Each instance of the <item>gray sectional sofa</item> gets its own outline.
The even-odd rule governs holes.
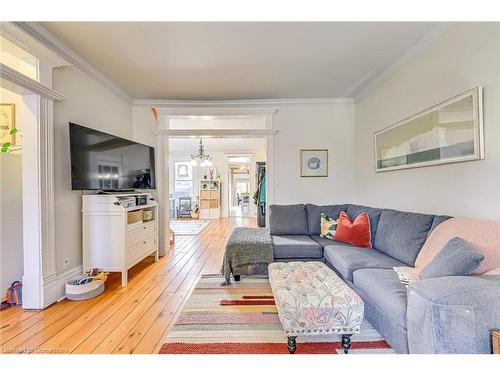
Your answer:
[[[365,303],[365,317],[398,353],[491,353],[490,329],[500,328],[500,276],[446,277],[419,281],[407,287],[401,283],[393,267],[398,266],[414,266],[418,254],[428,236],[435,227],[451,217],[405,212],[348,204],[322,206],[297,204],[293,205],[271,205],[270,210],[270,231],[272,235],[275,261],[318,260],[325,262],[357,292]],[[370,219],[373,249],[360,248],[320,237],[320,217],[322,212],[337,218],[340,211],[344,211],[352,218],[363,212],[367,212]]]

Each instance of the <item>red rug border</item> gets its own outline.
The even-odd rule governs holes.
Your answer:
[[[288,354],[286,343],[239,343],[233,342],[211,343],[194,343],[172,342],[163,344],[160,350],[159,354]],[[338,354],[337,350],[343,350],[339,341],[333,342],[311,342],[297,343],[297,350],[295,354]],[[351,350],[376,349],[391,349],[386,340],[378,340],[376,341],[360,341],[351,343]]]

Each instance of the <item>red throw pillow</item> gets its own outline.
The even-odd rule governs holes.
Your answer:
[[[351,244],[359,247],[372,248],[371,237],[370,220],[368,214],[364,212],[360,214],[352,221],[344,211],[341,211],[337,222],[337,226],[334,240],[337,241]]]

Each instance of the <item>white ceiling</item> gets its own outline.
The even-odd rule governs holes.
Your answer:
[[[246,152],[261,152],[265,150],[265,138],[204,138],[203,143],[205,147],[205,152],[209,154],[215,152],[241,153]],[[169,152],[173,154],[184,154],[188,155],[198,152],[199,138],[174,138],[169,140]]]
[[[426,22],[324,22],[320,23],[236,22],[184,22],[42,22],[44,27],[129,93],[132,98],[156,99],[210,100],[215,99],[267,99],[341,97],[354,96],[361,86],[368,83],[407,51],[435,27],[438,23]]]

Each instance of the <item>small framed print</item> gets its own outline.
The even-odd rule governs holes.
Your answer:
[[[328,149],[303,149],[300,151],[301,169],[301,177],[328,177]]]
[[[11,131],[15,129],[15,104],[10,104],[0,103],[0,146],[10,142],[12,146],[16,144],[15,133]]]
[[[192,180],[193,178],[193,168],[190,162],[175,162],[175,180]]]

